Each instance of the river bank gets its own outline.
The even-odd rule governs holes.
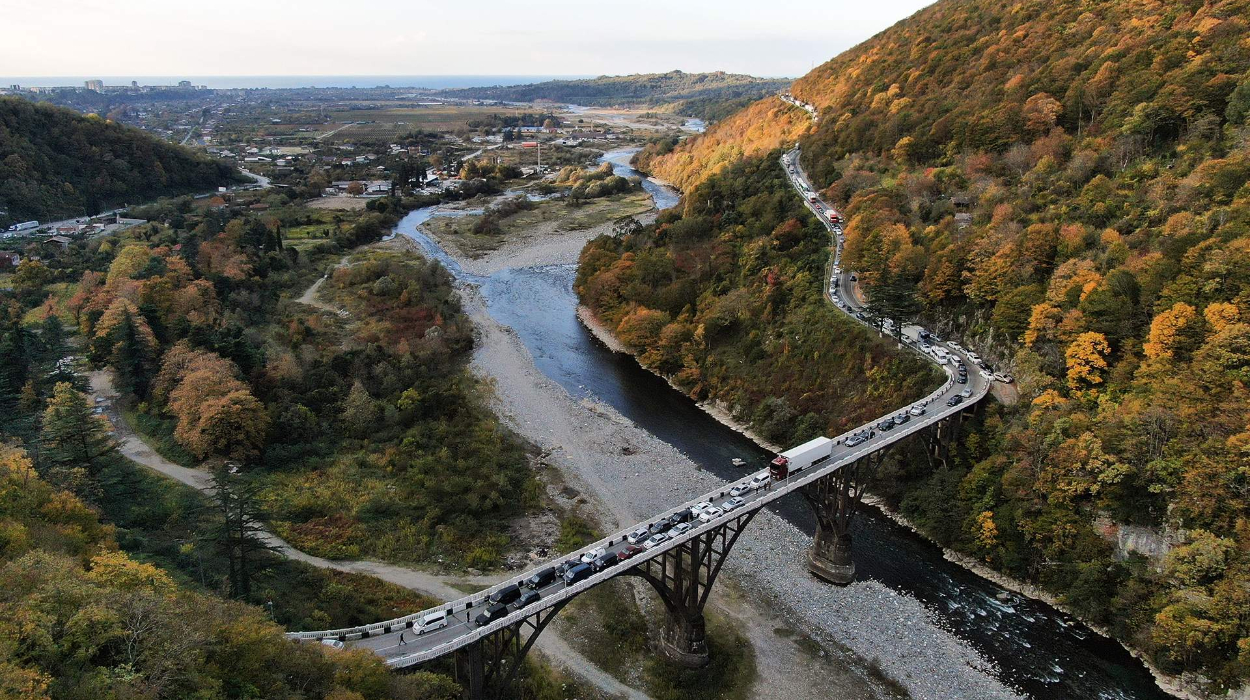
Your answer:
[[[888,696],[891,692],[874,679],[874,666],[919,698],[981,697],[1014,698],[1020,694],[999,681],[995,665],[942,625],[934,613],[918,601],[876,581],[862,581],[845,588],[832,588],[813,579],[806,571],[805,554],[810,541],[800,529],[765,510],[743,534],[726,564],[726,573],[740,589],[751,592],[761,614],[778,622],[777,628],[802,629],[828,650],[827,662],[814,669],[761,667],[754,696],[786,698],[828,695],[852,697]],[[541,448],[544,461],[559,469],[567,480],[594,496],[602,511],[605,526],[631,524],[673,508],[691,494],[707,492],[728,483],[603,402],[590,397],[577,399],[536,368],[530,350],[512,329],[496,321],[477,284],[461,284],[462,299],[480,334],[471,368],[493,385],[493,408],[507,425]],[[767,639],[751,639],[756,648],[792,647],[797,659],[802,649],[778,633]],[[453,264],[468,270],[476,263],[443,249]],[[400,228],[409,235],[429,237],[425,231]],[[528,259],[553,265],[561,260]],[[537,302],[526,296],[527,309]]]
[[[941,549],[945,559],[1005,589],[1031,599],[1040,601],[1078,620],[1089,629],[1120,646],[1148,669],[1160,689],[1173,696],[1187,700],[1203,700],[1207,697],[1180,678],[1168,675],[1156,667],[1144,653],[1118,639],[1106,628],[1086,620],[1046,590],[997,571],[964,554],[939,545],[904,516],[889,507],[881,498],[869,493],[864,497],[864,503],[876,509],[889,519]],[[710,401],[695,402],[699,408],[724,425],[750,439],[762,448],[778,454],[785,449],[756,435],[749,427],[733,418],[730,412]],[[625,354],[636,360],[632,353],[623,345],[591,309],[579,304],[577,312],[578,319],[594,337],[612,351]],[[643,367],[665,381],[676,390],[681,391],[669,378]]]
[[[780,453],[784,448],[767,440],[753,431],[747,426],[734,418],[730,410],[719,402],[713,401],[695,402],[702,410],[723,425],[743,435],[770,452]],[[632,356],[628,348],[617,339],[614,334],[589,307],[579,304],[577,308],[577,318],[597,340],[614,352]],[[670,378],[648,369],[653,374],[668,383],[674,390],[685,393],[682,389],[672,382]]]
[[[1017,579],[992,568],[967,555],[937,544],[907,518],[890,507],[880,498],[870,493],[865,495],[863,502],[876,509],[889,519],[939,547],[945,559],[1005,589],[1026,597],[1043,602],[1079,621],[1091,630],[1105,638],[1118,644],[1139,661],[1149,670],[1159,688],[1173,696],[1187,700],[1206,700],[1208,696],[1191,687],[1181,678],[1167,674],[1154,665],[1147,655],[1139,650],[1116,638],[1109,629],[1085,619],[1048,591],[1036,585]]]

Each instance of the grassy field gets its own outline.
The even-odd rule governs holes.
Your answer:
[[[757,674],[754,652],[748,639],[736,629],[731,621],[709,608],[706,612],[708,646],[712,661],[708,667],[696,670],[683,668],[666,659],[656,646],[664,607],[657,603],[649,615],[643,615],[629,581],[618,578],[592,589],[571,602],[556,623],[566,637],[576,640],[577,649],[598,666],[613,676],[629,684],[641,684],[649,696],[662,700],[744,700],[749,697]],[[646,595],[654,595],[648,588]]]
[[[367,122],[363,124],[352,124],[325,139],[332,142],[341,141],[394,139],[414,130],[447,132],[469,127],[468,122],[483,119],[493,114],[500,114],[505,110],[495,107],[481,107],[438,105],[434,106],[362,110],[349,110],[329,112],[330,123],[324,131],[337,129],[347,122]]]
[[[469,257],[480,257],[500,248],[510,237],[532,233],[586,230],[612,221],[623,216],[641,214],[651,210],[652,204],[649,195],[640,190],[634,192],[591,200],[576,206],[557,200],[539,202],[534,209],[521,212],[500,221],[501,234],[474,233],[474,227],[482,218],[482,214],[459,217],[437,217],[424,224],[434,235],[452,242]]]

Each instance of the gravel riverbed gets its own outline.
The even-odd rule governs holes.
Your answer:
[[[793,627],[833,647],[840,645],[852,653],[829,663],[842,669],[826,678],[791,678],[762,666],[756,697],[809,697],[817,687],[825,697],[859,697],[886,693],[862,671],[872,661],[917,698],[1012,698],[1021,696],[998,680],[992,664],[949,630],[922,603],[871,580],[840,588],[816,581],[806,570],[805,557],[811,539],[795,527],[765,510],[745,531],[727,562],[726,572],[739,588],[757,593],[764,613],[775,617],[778,627]],[[546,460],[561,470],[565,478],[593,496],[606,527],[620,527],[643,520],[726,483],[699,468],[675,448],[636,425],[606,404],[588,399],[576,400],[536,368],[530,353],[513,331],[492,319],[476,287],[464,285],[460,294],[480,333],[472,368],[494,386],[494,408],[508,425],[544,450]],[[586,231],[543,239],[544,254],[521,254],[513,248],[506,257],[523,259],[529,265],[569,263],[571,254],[585,239]],[[489,273],[495,265],[460,259],[464,268]]]

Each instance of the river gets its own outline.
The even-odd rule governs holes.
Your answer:
[[[853,532],[857,580],[875,579],[926,604],[955,633],[997,664],[1004,682],[1035,698],[1170,698],[1156,686],[1148,670],[1115,642],[1105,639],[1051,606],[1012,593],[944,559],[940,549],[867,506],[854,519]],[[493,318],[514,329],[533,357],[537,368],[576,398],[593,397],[610,405],[641,427],[679,449],[702,468],[730,480],[760,467],[769,455],[741,434],[714,420],[688,398],[626,356],[606,350],[576,319],[577,298],[572,289],[574,266],[507,269],[485,278],[469,274],[418,227],[420,223],[448,211],[433,207],[411,212],[396,229],[414,240],[431,256],[441,261],[461,281],[478,285]],[[782,500],[775,511],[810,534],[815,531],[814,517],[798,495]],[[671,190],[644,177],[643,185],[662,209],[676,205],[679,197]],[[627,165],[633,150],[622,149],[603,156],[621,176],[642,176]],[[734,457],[748,461],[747,467],[732,467]]]

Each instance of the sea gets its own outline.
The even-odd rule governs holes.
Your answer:
[[[130,85],[132,81],[142,85],[175,85],[185,79],[194,85],[217,89],[262,88],[364,88],[383,87],[445,89],[520,85],[559,79],[579,79],[596,77],[589,75],[345,75],[295,76],[291,75],[271,76],[193,76],[30,76],[0,77],[0,87],[19,85],[25,87],[75,86],[80,87],[88,80],[102,80],[106,86]]]

